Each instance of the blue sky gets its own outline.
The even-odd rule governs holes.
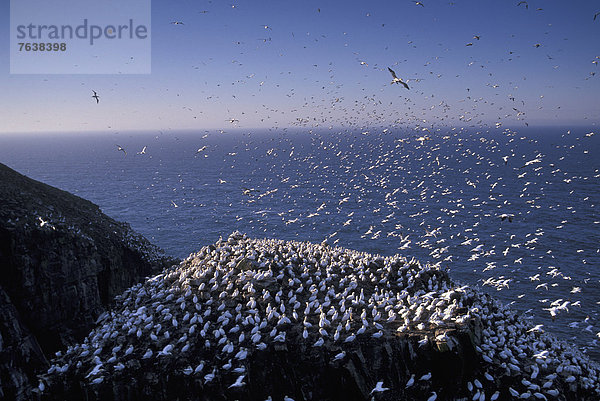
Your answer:
[[[308,128],[352,126],[361,129],[390,126],[479,127],[539,125],[595,126],[600,123],[600,18],[592,20],[600,5],[597,1],[576,1],[532,0],[517,6],[518,1],[423,1],[423,7],[409,0],[379,1],[197,1],[177,1],[152,0],[152,73],[144,75],[125,74],[99,75],[72,74],[60,75],[10,75],[9,70],[9,2],[2,2],[0,65],[0,132],[32,132],[161,130],[238,128],[247,129],[302,126]],[[411,88],[390,84],[391,77],[386,67],[391,67]],[[93,88],[101,95],[99,105],[91,97]]]

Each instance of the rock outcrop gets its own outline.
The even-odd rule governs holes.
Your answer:
[[[92,328],[97,318],[122,291],[174,262],[164,256],[160,250],[132,231],[127,224],[120,223],[103,214],[96,205],[71,194],[26,177],[0,163],[0,399],[31,400],[30,386],[37,385],[36,373],[47,370],[54,352],[82,339]]]
[[[82,343],[73,345],[58,354],[48,372],[40,376],[39,396],[44,400],[80,399],[95,400],[286,400],[399,400],[505,400],[527,398],[545,400],[597,400],[600,396],[599,367],[570,345],[559,341],[487,295],[467,286],[457,286],[443,270],[397,256],[383,257],[322,244],[275,240],[256,240],[234,232],[228,239],[205,247],[182,262],[119,295],[117,306],[100,317],[99,322]]]

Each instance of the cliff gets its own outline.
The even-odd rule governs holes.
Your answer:
[[[20,400],[31,399],[30,387],[37,384],[36,374],[49,368],[48,363],[54,352],[82,339],[92,328],[97,318],[123,290],[168,266],[172,261],[164,257],[160,250],[132,231],[128,225],[118,222],[103,214],[97,206],[90,202],[22,175],[0,163],[0,398]]]
[[[404,400],[508,400],[518,398],[570,400],[597,400],[600,395],[598,366],[573,347],[540,330],[511,310],[475,289],[454,284],[445,271],[397,256],[383,257],[322,244],[251,239],[236,232],[227,239],[205,247],[182,262],[119,295],[117,306],[104,315],[82,343],[70,346],[55,358],[49,371],[41,376],[37,392],[43,400],[79,399],[96,400]]]

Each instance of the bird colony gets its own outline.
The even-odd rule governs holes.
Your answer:
[[[573,393],[590,400],[600,397],[599,367],[574,347],[557,340],[488,295],[466,286],[457,286],[439,266],[426,265],[398,256],[384,257],[322,244],[276,240],[253,239],[236,232],[226,239],[205,247],[182,262],[131,288],[118,298],[114,309],[101,315],[94,330],[79,344],[57,353],[48,372],[40,377],[38,392],[50,391],[49,386],[66,378],[74,378],[90,389],[129,374],[129,369],[171,369],[169,374],[196,381],[207,391],[215,385],[234,398],[249,382],[248,361],[259,353],[269,352],[276,343],[298,343],[329,350],[330,363],[344,364],[351,356],[353,342],[385,342],[414,332],[431,333],[443,327],[479,327],[474,346],[478,360],[476,374],[458,386],[459,399],[480,400],[510,399],[514,398],[548,400],[574,399]],[[399,386],[377,380],[368,380],[364,399],[393,395],[409,398],[412,390],[432,399],[441,398],[430,371],[414,371],[398,379]],[[451,337],[435,338],[453,347]],[[424,335],[418,346],[425,345],[433,339]],[[271,394],[265,393],[263,399],[270,399]]]

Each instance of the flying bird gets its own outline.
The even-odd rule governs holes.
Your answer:
[[[389,390],[389,388],[387,388],[383,387],[383,381],[379,381],[381,382],[377,382],[375,388],[369,393],[372,394],[375,392],[381,392]]]
[[[391,84],[398,83],[403,85],[406,89],[410,89],[408,85],[402,79],[398,78],[394,70],[393,70],[389,67],[388,66],[388,70],[391,74],[393,78],[393,79],[391,82]]]
[[[416,141],[418,141],[423,145],[425,141],[429,140],[431,139],[427,136],[421,136],[416,139]]]
[[[528,9],[528,5],[527,1],[519,1],[521,2],[517,3],[517,6],[521,6],[519,5],[524,4],[526,9]]]
[[[171,24],[178,25],[184,25],[184,23],[180,21],[174,21],[172,22],[171,23]]]
[[[139,152],[136,153],[140,155],[146,154],[146,152],[147,146],[144,146],[142,150]]]
[[[95,98],[98,105],[99,101],[99,96],[96,91],[92,90],[94,94],[91,97]]]
[[[126,157],[127,153],[126,150],[120,146],[121,145],[116,144],[117,148],[117,151],[122,151]]]
[[[412,1],[416,4],[414,5],[419,5],[423,7],[424,7],[424,4],[422,2],[418,1]]]
[[[594,15],[593,20],[595,21],[598,16],[599,14],[600,16],[600,10],[598,13],[597,11]]]

